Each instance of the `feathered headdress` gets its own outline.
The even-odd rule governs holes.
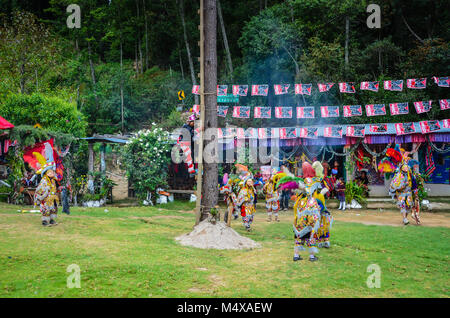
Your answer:
[[[36,172],[36,174],[44,174],[48,169],[56,170],[56,164],[54,159],[54,155],[58,156],[53,148],[53,140],[51,139],[46,141],[39,143],[32,147],[25,150],[23,157],[25,162],[27,162]]]

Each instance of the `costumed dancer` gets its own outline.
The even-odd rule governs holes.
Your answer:
[[[344,211],[346,208],[346,199],[345,194],[346,186],[344,182],[342,177],[340,177],[336,183],[336,190],[338,201],[339,199],[340,204],[338,209]]]
[[[242,186],[237,199],[237,205],[240,206],[241,215],[243,220],[243,224],[247,231],[250,231],[251,224],[252,224],[255,211],[255,202],[256,192],[253,186],[253,182],[252,175],[248,174],[241,183]]]
[[[418,189],[416,180],[412,171],[407,162],[409,159],[406,153],[404,156],[398,144],[393,148],[389,148],[386,152],[386,157],[380,162],[379,171],[384,172],[394,172],[394,174],[390,186],[389,193],[393,199],[397,200],[397,205],[403,217],[403,224],[405,225],[410,224],[407,217],[409,213],[411,213],[415,205],[415,200],[414,196],[417,195]]]
[[[320,209],[320,226],[316,234],[319,249],[320,247],[329,248],[330,246],[330,232],[333,222],[333,218],[329,212],[326,207],[326,202],[325,195],[328,195],[329,189],[323,185],[324,169],[322,165],[319,161],[315,161],[312,165],[315,172],[315,178],[321,182],[320,186],[314,191],[313,196],[317,201],[319,205]]]
[[[275,177],[278,175],[273,175],[267,182],[264,186],[262,190],[264,195],[265,195],[266,201],[266,205],[268,216],[267,222],[271,222],[272,220],[272,213],[275,217],[275,221],[278,222],[280,221],[278,217],[278,212],[280,208],[280,194],[277,188],[276,189],[276,184],[279,179],[279,178]]]
[[[57,193],[56,175],[55,171],[56,167],[53,157],[53,150],[49,143],[45,143],[45,159],[39,152],[33,152],[33,155],[37,158],[41,168],[36,173],[42,175],[42,178],[35,192],[34,199],[34,204],[40,206],[40,211],[42,215],[42,226],[57,225],[58,223],[56,222],[59,200]]]
[[[227,183],[219,189],[221,194],[224,194],[224,201],[226,202],[227,206],[227,212],[225,215],[225,220],[229,226],[229,221],[231,221],[231,215],[233,215],[235,220],[236,219],[238,218],[237,197],[233,189],[235,183],[234,179],[230,177],[227,181]]]

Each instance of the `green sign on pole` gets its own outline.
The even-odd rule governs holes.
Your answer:
[[[228,94],[224,96],[218,96],[217,98],[217,102],[220,103],[238,103],[239,101],[239,96],[237,96],[230,94]]]

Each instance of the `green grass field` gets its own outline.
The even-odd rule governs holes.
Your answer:
[[[449,240],[450,229],[437,227],[399,227],[355,224],[335,221],[332,232],[332,249],[320,250],[318,262],[292,262],[293,250],[291,212],[285,214],[280,223],[267,223],[264,212],[257,213],[251,234],[245,232],[240,221],[233,221],[233,229],[263,244],[261,249],[237,251],[204,250],[181,246],[173,239],[178,235],[189,232],[194,224],[193,203],[178,202],[166,205],[161,208],[145,207],[123,208],[96,208],[90,209],[72,208],[70,216],[60,213],[59,226],[42,228],[39,213],[17,213],[18,207],[0,203],[0,297],[449,297]],[[77,264],[81,270],[81,288],[68,288],[65,283],[69,274],[65,271],[70,264]],[[366,281],[370,274],[366,269],[372,263],[381,267],[381,288],[367,288]]]

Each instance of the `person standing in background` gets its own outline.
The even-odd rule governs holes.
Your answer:
[[[281,191],[280,202],[280,210],[287,211],[289,208],[289,202],[291,195],[291,190],[289,189],[285,189]],[[281,173],[286,171],[289,172],[289,169],[284,165],[283,164],[280,168]]]

